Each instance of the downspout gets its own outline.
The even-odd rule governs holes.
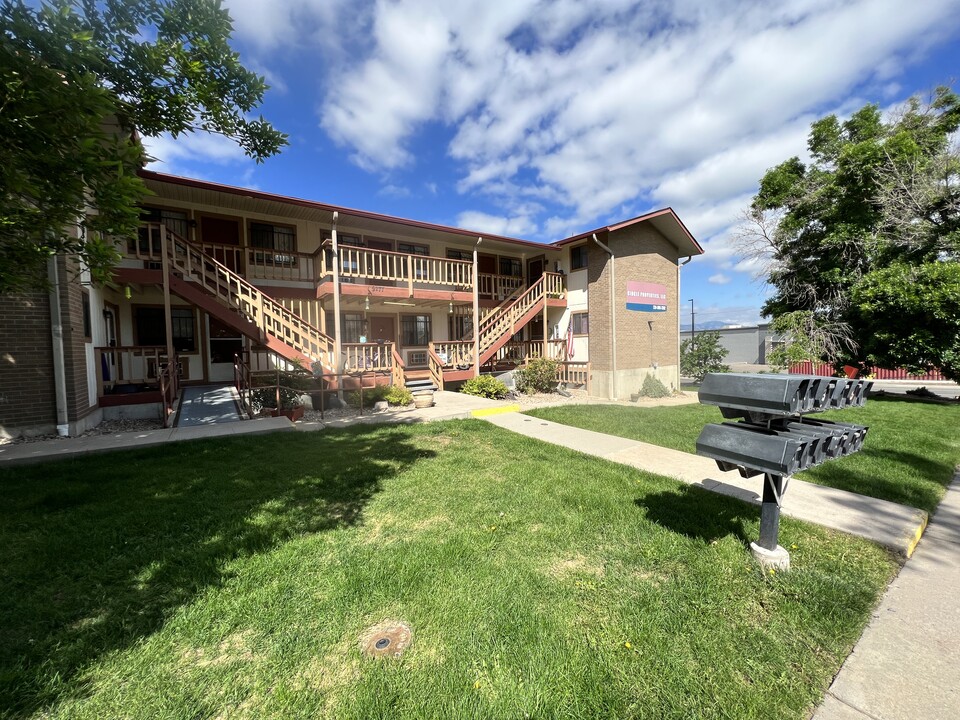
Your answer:
[[[677,367],[676,388],[678,392],[681,387],[681,369],[680,371],[681,357],[680,349],[681,341],[681,325],[679,305],[682,296],[681,287],[681,276],[680,269],[692,260],[692,254],[682,262],[678,262],[677,269],[677,301],[676,305],[677,315]]]
[[[480,373],[479,333],[480,329],[479,324],[479,310],[478,306],[479,292],[478,286],[479,282],[478,267],[478,250],[479,246],[482,242],[482,237],[479,236],[473,250],[473,325],[474,347],[474,377],[479,377]]]
[[[341,359],[342,355],[341,338],[340,291],[340,262],[338,246],[338,235],[337,230],[338,212],[334,210],[332,218],[331,238],[332,242],[333,275],[334,287],[333,299],[334,303],[334,347],[335,351],[334,368],[338,374],[342,374]],[[338,390],[337,394],[339,400],[343,400],[342,382],[338,381],[337,386]]]
[[[610,297],[611,337],[611,365],[612,369],[611,382],[611,400],[618,400],[617,385],[617,348],[615,286],[615,256],[612,250],[597,239],[596,233],[592,233],[592,238],[597,245],[609,254],[611,266]]]
[[[63,339],[62,316],[62,311],[59,293],[60,288],[59,275],[56,256],[48,258],[48,279],[50,284],[49,297],[51,328],[52,352],[54,375],[56,410],[56,428],[58,436],[65,437],[69,435],[69,426],[67,406],[67,394],[65,370],[65,356]]]

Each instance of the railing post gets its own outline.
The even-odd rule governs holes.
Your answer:
[[[409,297],[413,297],[414,292],[413,259],[413,255],[407,255],[407,265],[408,285],[408,289]]]
[[[173,356],[172,323],[172,315],[170,291],[170,266],[169,239],[168,239],[165,225],[160,225],[163,283],[163,291],[165,318],[165,325],[167,356],[168,364],[170,363]]]

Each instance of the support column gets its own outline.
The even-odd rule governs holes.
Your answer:
[[[174,359],[174,352],[172,336],[172,313],[170,291],[170,273],[169,246],[170,240],[165,225],[160,223],[161,242],[163,285],[167,363],[170,369],[171,375],[177,370],[173,367]]]
[[[478,248],[482,241],[482,237],[479,237],[473,249],[473,323],[474,353],[474,377],[479,377],[480,373],[480,347],[479,336],[480,332],[479,317],[479,308],[478,304],[479,298],[478,252]]]
[[[334,288],[333,296],[334,314],[334,360],[333,365],[336,372],[341,375],[343,369],[341,365],[342,352],[341,339],[340,284],[340,266],[337,228],[338,212],[334,211],[333,215],[331,232]],[[342,383],[337,380],[338,398],[343,399]]]
[[[783,476],[766,473],[764,477],[763,493],[762,497],[759,541],[751,544],[751,549],[754,556],[764,570],[785,571],[790,569],[790,555],[778,542],[781,503],[785,485],[785,481]]]

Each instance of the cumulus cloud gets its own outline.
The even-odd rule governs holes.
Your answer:
[[[708,278],[708,282],[718,285],[724,285],[730,283],[731,277],[723,273],[716,273]]]
[[[498,216],[479,211],[466,211],[459,214],[456,222],[457,226],[465,229],[509,237],[528,237],[536,232],[537,228],[535,223],[528,217],[522,215],[513,217],[506,217]]]
[[[204,178],[204,167],[208,165],[246,167],[246,179],[250,179],[255,164],[234,141],[220,135],[199,131],[184,134],[175,139],[166,133],[156,137],[143,137],[143,143],[148,155],[155,159],[149,169],[170,174]]]
[[[721,278],[756,270],[737,259],[731,236],[764,171],[794,154],[804,156],[810,121],[828,112],[847,113],[874,97],[890,103],[903,98],[904,69],[959,30],[960,0],[929,0],[905,4],[897,0],[714,0],[460,0],[295,0],[270,6],[257,0],[227,0],[240,37],[261,49],[284,47],[301,54],[321,52],[321,96],[314,100],[320,126],[363,169],[394,179],[417,165],[417,143],[440,136],[457,176],[454,188],[465,196],[482,198],[497,210],[463,212],[457,222],[472,229],[551,240],[666,205],[673,207],[709,253],[703,260]]]

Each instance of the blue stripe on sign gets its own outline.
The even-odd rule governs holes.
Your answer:
[[[643,304],[637,303],[626,303],[626,309],[628,310],[644,312],[666,312],[666,305]]]

